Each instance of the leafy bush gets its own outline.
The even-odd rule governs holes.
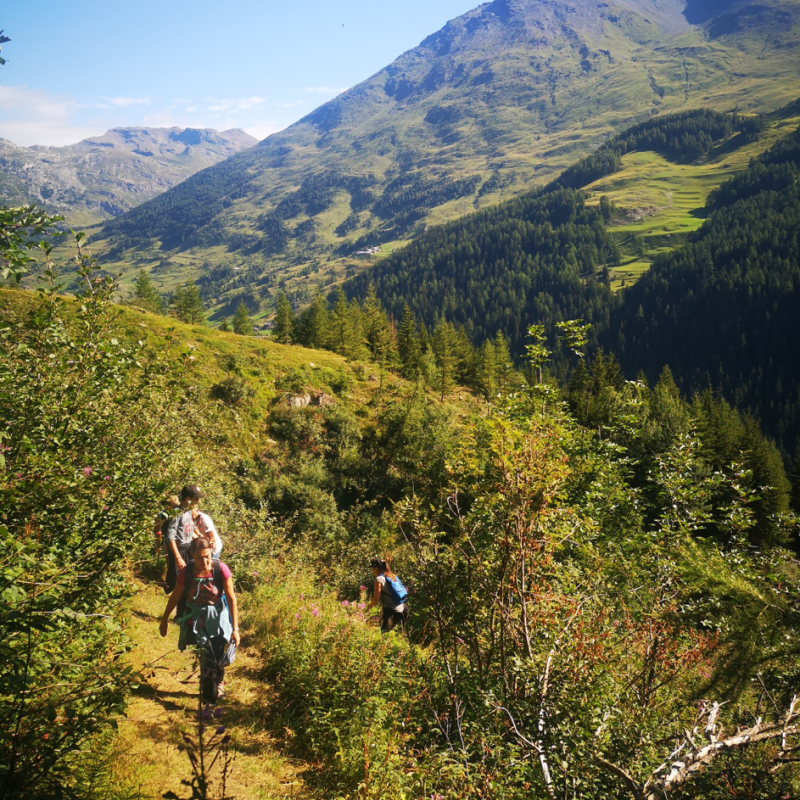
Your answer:
[[[121,604],[131,591],[129,575],[145,533],[139,521],[168,483],[176,482],[183,465],[179,453],[185,444],[178,408],[182,395],[182,373],[169,350],[151,354],[141,342],[128,342],[114,332],[116,313],[110,303],[115,287],[112,280],[98,275],[90,261],[78,255],[78,270],[82,291],[75,305],[56,295],[54,271],[45,270],[46,283],[26,314],[5,310],[0,314],[0,571],[0,636],[5,654],[0,670],[0,797],[54,797],[75,789],[72,767],[95,737],[122,708],[130,672],[120,658],[129,645],[120,623]]]

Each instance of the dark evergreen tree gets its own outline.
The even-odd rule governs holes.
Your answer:
[[[192,324],[202,324],[205,319],[205,310],[197,287],[193,282],[189,281],[183,286],[179,286],[175,291],[170,302],[171,310],[175,317],[184,322]]]
[[[138,305],[147,310],[159,314],[163,313],[163,301],[149,273],[141,268],[134,285],[134,295]]]
[[[244,301],[240,301],[233,318],[232,325],[234,333],[245,336],[252,336],[254,332],[253,322]]]
[[[457,337],[452,325],[446,322],[440,322],[434,332],[432,344],[433,355],[435,359],[436,371],[433,387],[442,401],[447,394],[453,391],[458,370]]]
[[[407,378],[413,380],[418,376],[422,365],[422,352],[415,318],[407,303],[404,305],[402,317],[398,333],[398,350],[402,374]]]
[[[271,338],[280,343],[287,344],[294,342],[294,313],[290,302],[283,291],[278,294],[276,316]]]

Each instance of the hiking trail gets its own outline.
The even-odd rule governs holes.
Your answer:
[[[159,636],[158,627],[167,599],[161,585],[141,583],[133,600],[128,632],[136,646],[128,656],[131,664],[143,673],[146,682],[134,690],[125,716],[120,719],[114,749],[113,777],[137,798],[160,798],[169,790],[184,798],[190,790],[181,784],[182,779],[191,779],[191,767],[186,753],[177,751],[183,732],[196,735],[197,685],[194,655],[188,650],[182,653],[177,649],[178,629],[172,622],[166,639]],[[306,765],[280,754],[278,743],[269,729],[270,685],[261,679],[263,664],[260,653],[246,630],[247,596],[238,595],[244,623],[242,643],[233,666],[227,669],[225,680],[226,698],[218,704],[224,712],[220,722],[231,736],[231,752],[235,756],[226,794],[236,800],[264,800],[303,799],[309,796],[300,773]],[[218,785],[213,785],[217,797]]]

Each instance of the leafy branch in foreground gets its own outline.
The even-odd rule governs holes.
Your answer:
[[[177,406],[183,396],[182,371],[167,348],[151,353],[142,341],[130,341],[122,330],[112,300],[116,282],[98,272],[92,259],[82,253],[80,233],[75,264],[81,289],[74,303],[58,295],[56,270],[47,262],[40,291],[28,310],[16,312],[13,305],[0,311],[0,540],[0,634],[4,655],[0,668],[0,799],[76,795],[74,763],[91,749],[94,738],[121,712],[132,673],[121,657],[130,646],[119,616],[132,590],[129,573],[145,534],[140,528],[141,510],[153,506],[166,481],[176,482],[185,443]]]
[[[49,247],[44,237],[64,235],[54,230],[55,224],[64,218],[56,216],[52,216],[33,205],[15,208],[0,207],[0,274],[3,280],[12,279],[16,284],[28,270],[28,266],[37,261],[30,253],[36,249],[43,250],[45,254],[49,254]],[[6,41],[3,36],[0,41]]]

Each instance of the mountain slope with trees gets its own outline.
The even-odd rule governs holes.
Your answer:
[[[584,0],[565,5],[534,0],[496,0],[458,18],[380,72],[253,149],[197,175],[174,190],[107,225],[94,242],[109,269],[151,268],[168,261],[165,277],[174,284],[205,277],[204,298],[221,315],[232,313],[246,292],[248,305],[273,309],[279,288],[286,290],[295,306],[308,304],[316,292],[369,265],[371,259],[355,256],[356,251],[380,243],[388,250],[422,233],[425,228],[517,195],[546,182],[623,127],[657,113],[702,107],[724,110],[770,111],[795,94],[799,6],[795,1],[758,4],[727,2],[710,6],[692,3],[683,15],[682,3],[633,0],[602,5]]]

